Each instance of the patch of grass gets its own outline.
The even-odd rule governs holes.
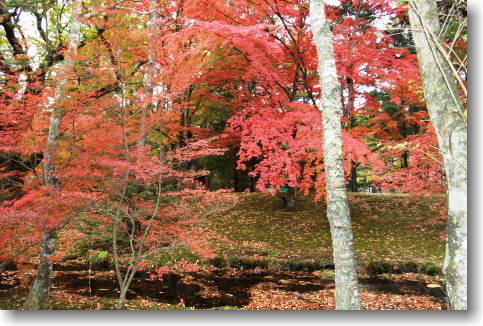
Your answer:
[[[227,265],[230,267],[240,269],[254,269],[258,267],[263,269],[267,269],[269,264],[267,260],[263,259],[257,259],[250,257],[232,257],[228,259]]]
[[[165,251],[161,252],[156,258],[156,266],[164,266],[172,264],[182,259],[194,263],[201,260],[199,256],[195,254],[185,246],[181,246]]]
[[[229,267],[239,269],[254,269],[258,268],[271,271],[301,271],[310,272],[327,269],[334,269],[333,261],[321,261],[305,260],[289,259],[289,260],[260,257],[257,258],[244,256],[240,257],[236,256],[229,257],[229,258],[219,256],[207,261],[212,265],[218,268],[225,268]]]
[[[441,266],[437,263],[431,262],[429,263],[427,263],[422,266],[419,271],[422,273],[433,276],[440,275],[444,274],[443,273]]]
[[[444,250],[444,242],[440,240],[440,235],[445,229],[445,220],[437,218],[445,205],[443,196],[413,196],[393,194],[350,194],[350,204],[355,240],[355,245],[360,265],[367,267],[371,263],[385,262],[387,266],[381,265],[377,268],[399,270],[414,269],[435,275],[441,272]],[[282,201],[279,197],[258,193],[248,194],[242,193],[238,204],[221,215],[209,216],[209,227],[228,238],[231,242],[217,244],[219,256],[234,257],[250,257],[254,258],[265,257],[271,260],[291,261],[294,269],[299,262],[309,261],[332,261],[331,238],[329,225],[326,217],[326,210],[324,202],[315,202],[309,198],[301,196],[297,198],[297,207],[295,211],[287,211],[283,209]],[[218,261],[214,264],[222,267],[222,262]]]

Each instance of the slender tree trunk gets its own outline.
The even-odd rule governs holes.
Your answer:
[[[60,133],[61,120],[63,115],[62,111],[56,108],[51,113],[49,128],[48,138],[47,143],[47,148],[44,153],[44,162],[43,166],[44,172],[44,182],[46,186],[55,187],[59,186],[60,181],[56,175],[55,170],[55,166],[54,162],[55,158],[56,150]],[[61,99],[62,95],[60,93],[56,95],[56,98]],[[60,82],[59,85],[63,86],[64,83]],[[60,92],[60,88],[56,91]]]
[[[323,116],[324,160],[325,164],[327,199],[327,215],[330,225],[332,237],[334,262],[335,266],[336,298],[336,310],[360,310],[360,304],[357,273],[357,266],[348,200],[344,177],[342,150],[342,127],[341,120],[342,110],[340,96],[340,87],[336,69],[332,36],[325,12],[325,4],[323,0],[311,0],[310,9],[311,27],[318,54],[318,69],[322,91],[321,103],[317,104]]]
[[[240,192],[242,191],[240,186],[239,173],[237,169],[237,164],[235,160],[235,164],[233,172],[234,188],[234,192]]]
[[[125,310],[126,308],[125,302],[126,300],[126,293],[123,291],[121,291],[120,296],[116,305],[116,309],[121,310]]]
[[[401,168],[409,168],[409,153],[408,151],[404,151],[401,156]],[[402,136],[405,140],[411,132],[411,128],[408,129],[405,122],[402,122],[401,131]]]
[[[352,192],[358,192],[357,173],[357,165],[355,162],[351,162],[351,171],[349,183],[349,190]]]
[[[247,177],[249,178],[249,189],[251,193],[255,193],[256,191],[256,178],[252,176]]]
[[[36,278],[26,301],[23,307],[24,310],[47,310],[49,307],[49,293],[51,285],[51,280],[53,268],[51,258],[55,252],[55,246],[57,238],[56,230],[47,230],[42,236],[40,243],[40,261],[37,270]]]
[[[296,192],[295,188],[287,186],[287,191],[283,198],[285,206],[286,209],[293,210],[295,209],[295,192]]]
[[[402,161],[401,164],[401,168],[409,168],[409,154],[406,150],[402,155],[401,157]]]
[[[156,48],[153,43],[155,39],[156,35],[156,26],[157,15],[156,4],[156,0],[149,0],[149,9],[148,34],[148,56],[146,80],[145,89],[144,93],[147,100],[147,102],[143,107],[141,111],[141,123],[140,127],[141,131],[141,136],[139,142],[141,146],[145,145],[147,137],[147,118],[156,105],[154,98],[154,88],[155,66],[155,52]]]
[[[410,11],[410,21],[421,69],[426,102],[432,123],[436,130],[440,151],[443,156],[448,185],[448,229],[444,269],[447,285],[446,285],[451,308],[457,310],[467,310],[467,127],[462,104],[457,91],[456,81],[452,74],[451,68],[439,50],[436,37],[440,31],[440,25],[436,0],[415,0]]]
[[[60,72],[62,77],[57,86],[50,121],[49,131],[47,143],[47,147],[44,153],[44,182],[47,187],[51,187],[54,191],[59,185],[59,180],[56,175],[54,162],[60,133],[60,129],[63,112],[59,104],[64,95],[64,89],[68,81],[68,74],[73,70],[74,64],[73,54],[77,53],[77,48],[80,41],[80,23],[77,17],[80,13],[81,7],[81,1],[77,1],[74,5],[73,14],[74,18],[69,35],[69,51],[65,62]],[[36,278],[25,303],[22,309],[31,310],[43,310],[48,309],[49,299],[49,290],[51,285],[52,265],[51,258],[55,253],[55,246],[57,239],[57,230],[55,229],[48,229],[43,233],[40,244],[40,261],[37,270]]]

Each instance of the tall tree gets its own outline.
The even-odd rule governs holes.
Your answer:
[[[72,14],[73,16],[73,21],[69,35],[69,47],[65,61],[60,72],[61,78],[55,90],[55,96],[50,118],[50,122],[47,143],[47,147],[44,152],[44,182],[46,187],[51,187],[54,192],[60,183],[57,176],[56,177],[54,160],[60,133],[61,122],[63,114],[63,110],[60,104],[64,97],[65,88],[68,82],[68,76],[73,69],[75,64],[74,59],[80,40],[80,22],[78,18],[81,7],[81,1],[77,1],[74,5]],[[40,242],[40,261],[37,270],[36,278],[23,308],[27,310],[43,310],[48,309],[52,270],[53,268],[51,258],[55,252],[55,246],[57,239],[57,227],[51,228],[47,227],[42,236]]]
[[[318,69],[322,93],[318,106],[323,115],[324,160],[325,166],[327,201],[327,216],[331,229],[335,270],[336,294],[336,309],[341,310],[360,310],[360,304],[357,274],[357,264],[355,252],[350,213],[345,185],[342,148],[342,128],[341,119],[342,113],[340,84],[338,79],[331,30],[325,12],[325,0],[311,0],[310,7],[311,26],[313,34],[313,38],[317,48],[318,58]]]
[[[440,44],[441,28],[436,0],[416,0],[411,3],[409,16],[422,74],[424,91],[429,114],[437,135],[440,151],[443,157],[448,187],[448,230],[444,268],[447,284],[447,290],[452,310],[467,310],[467,126],[464,106],[459,95],[457,83],[458,75],[455,73],[444,47]]]
[[[148,52],[147,69],[144,94],[147,102],[141,110],[141,123],[140,127],[141,131],[141,136],[139,142],[141,146],[145,145],[147,136],[146,131],[146,119],[149,114],[150,110],[154,109],[155,105],[153,98],[154,91],[155,59],[155,47],[153,43],[156,37],[156,33],[157,9],[156,0],[149,0],[148,36],[148,40],[147,44],[148,48]]]

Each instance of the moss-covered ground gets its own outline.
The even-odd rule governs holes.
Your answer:
[[[207,219],[209,226],[231,241],[218,242],[218,253],[228,259],[235,257],[267,258],[273,260],[331,262],[331,238],[329,224],[326,217],[325,204],[302,196],[297,199],[296,210],[286,210],[280,197],[255,193],[240,194],[240,201],[222,214],[212,215]],[[441,213],[445,206],[445,199],[441,196],[415,196],[392,194],[350,194],[350,206],[357,254],[361,265],[368,266],[375,263],[414,264],[422,266],[441,266],[443,261],[445,220]]]

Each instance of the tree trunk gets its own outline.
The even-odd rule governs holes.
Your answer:
[[[256,191],[256,178],[251,176],[249,176],[249,189],[251,193],[255,193]]]
[[[406,151],[402,154],[401,158],[402,162],[401,160],[401,168],[409,168],[409,153]]]
[[[438,19],[438,12],[436,0],[418,0],[413,2],[409,15],[412,30],[420,64],[427,107],[430,115],[431,121],[436,131],[440,150],[443,157],[448,186],[448,224],[446,250],[444,269],[447,285],[446,285],[451,308],[457,310],[467,310],[467,128],[463,106],[456,87],[456,81],[452,74],[451,67],[442,54],[436,37],[439,33],[441,28]]]
[[[291,187],[287,187],[287,192],[285,196],[284,197],[285,208],[290,210],[294,210],[295,208],[295,188]]]
[[[55,170],[55,165],[54,163],[57,145],[60,134],[60,129],[61,121],[63,113],[59,110],[54,109],[51,114],[49,127],[49,131],[47,143],[47,148],[44,153],[44,162],[43,166],[44,172],[44,182],[46,186],[58,187],[60,185],[60,181],[56,175]],[[60,94],[59,97],[60,100]]]
[[[353,116],[354,104],[354,81],[350,78],[346,78],[346,79],[348,94],[347,104],[343,106],[343,117],[347,119],[346,127],[347,131],[355,126],[355,121],[352,116]]]
[[[349,183],[349,191],[352,192],[358,192],[357,173],[357,166],[355,162],[351,162],[351,171]]]
[[[47,310],[49,306],[49,292],[51,284],[51,279],[53,268],[51,258],[55,253],[55,246],[57,238],[56,231],[54,230],[45,231],[42,236],[40,244],[40,261],[37,270],[36,278],[25,303],[24,302],[23,310]]]
[[[240,185],[239,177],[239,173],[237,169],[237,164],[235,160],[235,166],[233,172],[234,190],[234,192],[240,192],[242,191]]]
[[[323,0],[311,0],[310,9],[311,27],[318,54],[318,69],[321,87],[323,93],[318,106],[323,115],[324,160],[325,164],[327,200],[327,215],[330,225],[332,237],[334,262],[335,266],[336,298],[336,310],[360,310],[360,304],[357,273],[357,263],[355,254],[351,220],[344,177],[342,150],[342,129],[341,118],[342,112],[340,96],[340,85],[337,75],[332,36],[325,12],[325,4]]]
[[[153,43],[156,36],[156,23],[157,17],[156,0],[149,0],[149,6],[148,35],[148,56],[146,80],[144,93],[147,101],[143,106],[141,113],[141,118],[140,127],[141,135],[138,143],[141,147],[145,145],[147,138],[147,118],[156,105],[154,98],[154,88],[155,66],[155,52],[156,48]],[[160,146],[160,157],[163,150]]]
[[[125,305],[126,299],[126,297],[127,289],[125,290],[121,290],[120,295],[118,301],[116,305],[116,309],[121,310],[125,310],[126,308],[126,303]]]
[[[54,189],[59,187],[59,180],[56,175],[54,162],[60,133],[61,120],[64,113],[59,103],[64,96],[64,89],[68,82],[69,74],[73,69],[74,65],[74,60],[73,56],[77,51],[78,44],[80,43],[80,23],[77,17],[80,13],[81,9],[81,1],[77,1],[74,6],[73,13],[74,18],[69,35],[69,50],[64,64],[61,70],[61,79],[56,87],[55,97],[51,114],[47,144],[47,148],[44,152],[44,181],[46,186]],[[40,260],[35,281],[28,296],[23,308],[27,310],[43,310],[48,309],[49,297],[49,290],[51,285],[52,263],[50,259],[55,253],[55,245],[57,238],[57,230],[55,229],[47,229],[42,236],[40,246]]]

